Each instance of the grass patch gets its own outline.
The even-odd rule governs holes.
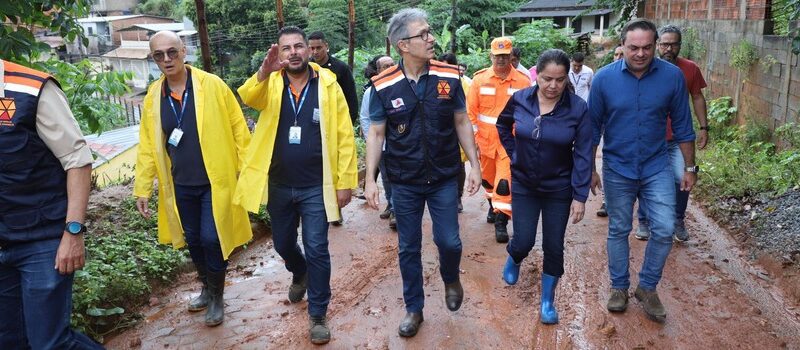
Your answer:
[[[134,199],[128,195],[121,199],[109,198],[91,209],[89,213],[90,231],[86,236],[87,263],[83,269],[75,273],[75,280],[73,290],[73,303],[72,326],[101,341],[105,335],[136,323],[141,317],[130,310],[147,302],[153,288],[160,285],[168,285],[178,273],[187,260],[188,254],[186,250],[174,250],[171,246],[158,244],[156,214],[149,219],[144,219],[136,209]],[[150,200],[151,212],[156,213],[157,198]]]

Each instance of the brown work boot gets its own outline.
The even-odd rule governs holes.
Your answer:
[[[623,312],[626,310],[628,303],[628,293],[627,289],[616,289],[612,288],[609,299],[607,305],[607,310],[611,312]]]
[[[637,300],[641,302],[648,317],[654,321],[661,323],[665,322],[666,318],[666,311],[657,294],[656,290],[647,290],[638,286],[634,294]]]

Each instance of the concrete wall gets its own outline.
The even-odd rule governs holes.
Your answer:
[[[733,96],[739,110],[739,122],[744,123],[748,117],[767,123],[772,129],[789,122],[800,122],[800,70],[798,56],[791,53],[790,38],[764,34],[768,21],[767,0],[659,0],[645,2],[644,17],[654,19],[658,26],[670,23],[685,28],[694,28],[707,52],[698,62],[708,84],[706,94],[709,99],[724,96]],[[730,50],[742,40],[746,40],[755,46],[760,59],[746,72],[740,72],[729,65]],[[767,67],[761,65],[769,54],[778,62]]]

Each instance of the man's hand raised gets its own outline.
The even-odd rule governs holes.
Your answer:
[[[264,81],[272,72],[277,71],[289,65],[289,60],[280,60],[279,55],[279,50],[277,44],[272,44],[258,71],[258,78],[259,82]]]

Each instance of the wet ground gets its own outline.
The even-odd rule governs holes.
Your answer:
[[[462,278],[466,298],[460,311],[449,312],[444,304],[444,287],[438,272],[438,260],[427,213],[423,222],[423,262],[426,295],[425,320],[417,336],[409,339],[397,335],[397,327],[405,313],[402,298],[402,284],[398,267],[396,233],[388,228],[388,220],[382,220],[360,200],[356,199],[344,210],[345,225],[330,228],[329,237],[333,268],[332,283],[333,295],[328,313],[333,339],[323,349],[746,349],[800,349],[800,307],[779,286],[779,276],[749,261],[734,241],[693,204],[689,207],[687,224],[692,236],[688,243],[674,245],[658,290],[669,315],[664,325],[648,320],[640,304],[633,297],[626,313],[611,314],[604,309],[609,289],[605,245],[607,219],[593,216],[600,204],[598,196],[589,198],[586,220],[567,227],[564,275],[556,293],[560,324],[547,326],[538,323],[539,285],[542,255],[539,243],[523,264],[519,283],[509,287],[501,280],[501,269],[506,257],[505,246],[494,242],[493,225],[485,223],[486,203],[479,195],[464,198],[464,212],[459,215],[463,245]],[[273,248],[267,233],[232,259],[226,293],[226,320],[220,327],[208,328],[203,325],[203,313],[187,313],[186,302],[200,291],[193,273],[185,275],[174,288],[154,297],[149,307],[142,311],[146,318],[139,326],[106,341],[108,349],[296,349],[317,348],[308,341],[307,303],[290,304],[286,297],[291,278]],[[635,287],[646,243],[631,238],[631,279]]]

